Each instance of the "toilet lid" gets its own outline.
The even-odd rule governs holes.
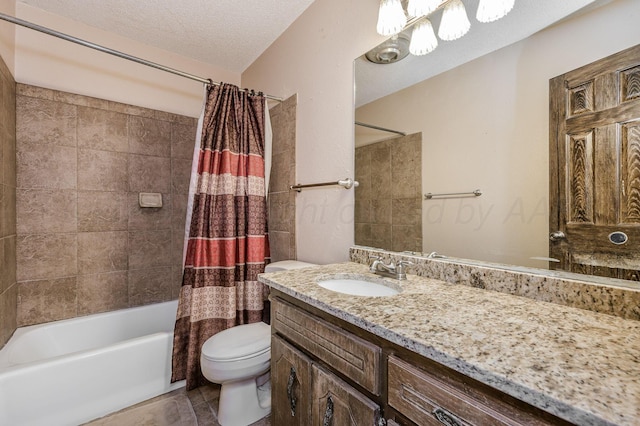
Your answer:
[[[262,354],[266,351],[270,350],[270,326],[262,322],[255,323],[236,326],[218,333],[207,340],[202,347],[202,355],[206,358],[215,361],[228,361],[251,357]]]

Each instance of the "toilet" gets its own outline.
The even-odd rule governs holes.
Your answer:
[[[202,347],[200,361],[202,373],[207,380],[221,385],[218,413],[218,421],[223,426],[246,426],[270,414],[271,410],[271,400],[269,374],[271,355],[270,351],[271,335],[270,326],[262,322],[236,326],[218,333],[207,340]],[[265,267],[265,273],[303,268],[314,264],[298,261],[287,260],[271,263]]]

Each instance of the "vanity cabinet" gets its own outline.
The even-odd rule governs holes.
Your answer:
[[[277,425],[307,425],[336,426],[340,425],[367,426],[383,424],[380,406],[357,389],[358,386],[375,395],[380,393],[380,369],[381,349],[374,345],[294,306],[276,298],[272,300],[272,359],[271,363],[272,397],[272,424]],[[340,378],[338,374],[347,378],[352,384]]]
[[[271,292],[272,356],[272,424],[277,425],[312,425],[331,426],[358,425],[377,426],[386,424],[395,426],[426,425],[470,426],[497,425],[523,425],[534,426],[571,424],[410,351],[276,291]]]

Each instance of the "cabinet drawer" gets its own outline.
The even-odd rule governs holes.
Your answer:
[[[487,395],[479,400],[427,373],[393,356],[388,357],[388,404],[419,425],[440,425],[444,424],[465,426],[474,425],[544,425],[549,424],[540,419],[501,402]]]
[[[377,346],[351,334],[321,319],[275,297],[273,301],[271,320],[273,330],[285,337],[347,377],[365,389],[376,395],[380,395],[380,379],[379,375],[381,358],[381,349]]]

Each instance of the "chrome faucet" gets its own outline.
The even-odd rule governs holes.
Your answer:
[[[430,253],[425,257],[430,258],[446,258],[446,256],[439,254],[436,252],[434,251]]]
[[[406,275],[405,266],[412,264],[412,262],[403,260],[398,261],[397,265],[392,261],[388,264],[384,263],[379,256],[370,256],[370,259],[374,259],[369,268],[370,272],[371,272],[381,276],[393,278],[399,280],[406,280]]]

